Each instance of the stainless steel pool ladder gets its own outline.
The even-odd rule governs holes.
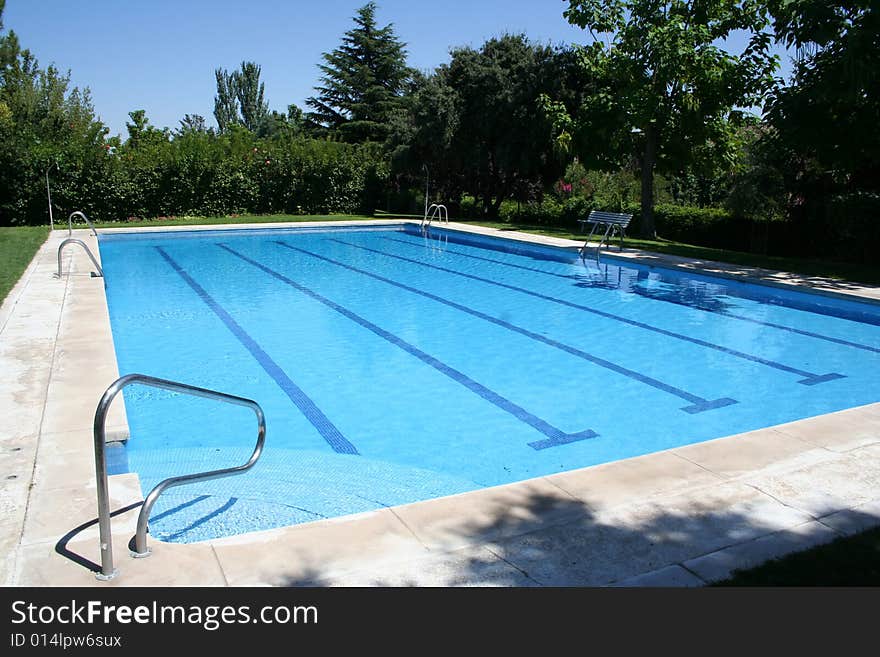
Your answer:
[[[83,248],[93,263],[97,270],[97,273],[92,272],[92,276],[97,277],[103,277],[103,272],[100,265],[86,243],[79,239],[75,238],[66,238],[59,246],[57,255],[58,267],[56,277],[60,278],[62,269],[62,252],[65,246],[69,244],[78,244]]]
[[[448,224],[449,221],[448,216],[448,211],[445,205],[439,204],[432,204],[427,209],[421,223],[421,227],[423,230],[431,225],[432,221],[436,218],[440,222],[444,222]]]
[[[72,222],[74,217],[77,216],[81,217],[87,224],[91,230],[93,235],[97,236],[96,230],[93,224],[83,212],[79,211],[73,211],[69,216],[68,222],[69,230],[69,236],[72,236]]]
[[[122,389],[131,384],[138,384],[220,401],[250,408],[257,415],[258,431],[255,448],[247,462],[239,466],[168,478],[156,485],[145,498],[138,517],[135,538],[135,549],[131,551],[131,556],[137,558],[149,556],[150,551],[146,543],[149,516],[153,506],[161,494],[168,488],[240,474],[250,469],[258,460],[262,452],[265,440],[265,417],[259,404],[252,400],[208,389],[140,374],[129,374],[118,379],[108,387],[99,401],[94,418],[94,440],[101,561],[101,570],[96,575],[97,579],[104,581],[114,578],[117,573],[113,563],[108,484],[105,450],[105,429],[106,415],[113,400]]]

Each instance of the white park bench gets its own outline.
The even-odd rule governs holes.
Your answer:
[[[597,253],[608,240],[614,236],[615,232],[620,235],[620,249],[622,250],[625,230],[628,226],[632,218],[632,214],[606,212],[593,210],[590,213],[587,218],[577,220],[581,227],[581,233],[585,228],[586,224],[592,224],[592,228],[584,244],[579,250],[579,254],[583,254],[586,249],[588,244],[598,228],[604,227],[605,231],[596,249]]]

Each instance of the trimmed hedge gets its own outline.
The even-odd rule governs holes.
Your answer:
[[[235,139],[201,135],[154,143],[143,149],[120,148],[116,155],[104,153],[50,173],[53,205],[56,217],[66,217],[72,210],[83,210],[92,220],[109,221],[179,215],[217,216],[250,213],[324,214],[335,213],[371,213],[381,202],[389,177],[389,165],[376,144],[355,145],[309,139],[280,142],[239,136]],[[21,171],[22,184],[6,192],[15,195],[0,206],[0,225],[48,224],[44,170],[35,165]]]
[[[783,220],[755,220],[737,216],[724,209],[662,204],[655,205],[655,226],[658,235],[664,238],[689,244],[727,250],[793,257],[819,257],[826,259],[865,263],[876,262],[880,246],[880,195],[859,194],[831,198],[825,213]],[[499,215],[501,222],[536,225],[553,225],[578,230],[577,219],[586,217],[592,209],[631,212],[634,218],[626,232],[633,237],[639,235],[641,222],[640,209],[637,205],[627,205],[621,208],[598,207],[591,199],[571,198],[561,201],[548,195],[543,200],[526,203],[507,201],[502,203]],[[478,218],[473,198],[465,197],[460,204],[460,217]]]
[[[769,222],[758,222],[735,216],[724,209],[662,204],[655,207],[655,226],[657,234],[667,239],[696,245],[730,250],[766,253],[766,227]],[[633,213],[634,217],[629,233],[633,235],[639,235],[641,220],[640,208],[630,208],[626,210]]]

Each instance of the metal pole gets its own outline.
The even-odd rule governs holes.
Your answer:
[[[97,493],[97,509],[98,513],[101,559],[101,571],[95,575],[97,579],[103,581],[111,580],[118,574],[113,565],[112,542],[110,515],[109,494],[105,453],[105,431],[104,426],[107,412],[110,405],[118,392],[125,384],[125,376],[115,382],[105,391],[98,404],[95,415],[93,427]]]
[[[423,167],[426,173],[426,184],[425,201],[424,206],[425,208],[423,217],[427,219],[428,209],[429,187],[429,170],[427,166],[423,164]]]
[[[49,181],[49,171],[55,166],[55,162],[46,169],[46,181],[48,201],[48,206],[50,221],[50,230],[54,230],[54,222],[51,197]]]

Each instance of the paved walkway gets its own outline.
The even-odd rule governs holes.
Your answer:
[[[66,232],[55,231],[0,309],[0,367],[6,383],[0,394],[0,448],[4,456],[0,484],[0,580],[7,585],[74,586],[277,585],[653,585],[698,586],[727,576],[731,571],[880,524],[880,403],[868,406],[641,457],[474,492],[351,516],[190,545],[151,543],[154,553],[149,559],[129,559],[127,548],[142,495],[136,473],[110,477],[116,562],[120,575],[108,583],[97,582],[93,573],[98,561],[92,422],[99,395],[118,376],[102,281],[89,275],[90,264],[81,250],[66,250],[63,278],[54,278],[56,251]],[[669,266],[723,270],[724,275],[754,277],[782,285],[807,285],[831,293],[880,299],[880,289],[633,252],[620,256]],[[127,427],[120,398],[108,422],[111,439],[125,438]],[[575,248],[574,241],[502,233],[507,237]],[[81,230],[76,235],[97,252],[96,239]],[[499,234],[491,229],[459,227],[474,232]]]

